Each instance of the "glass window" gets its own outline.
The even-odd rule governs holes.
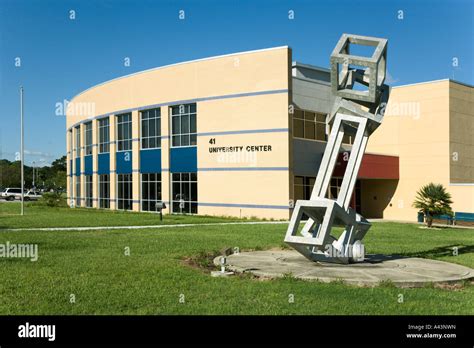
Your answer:
[[[142,149],[157,148],[161,147],[161,108],[157,108],[153,109],[141,111],[141,145]]]
[[[99,193],[99,207],[102,208],[110,208],[110,178],[108,174],[101,174],[103,175],[99,175]]]
[[[72,163],[71,161],[73,157],[73,149],[74,151],[73,144],[73,133],[71,128],[68,132],[68,137],[69,151],[67,164],[68,168],[68,174],[71,175],[73,170],[72,167]],[[72,188],[72,179],[70,185],[70,186],[68,194],[69,194],[72,196],[73,189]]]
[[[131,138],[132,128],[131,113],[125,113],[127,114],[118,115],[116,116],[117,126],[117,151],[127,151],[131,150],[132,139]]]
[[[161,173],[149,173],[141,175],[142,194],[141,201],[142,211],[157,211],[156,203],[161,202],[162,198],[161,193]]]
[[[98,121],[98,135],[99,153],[107,153],[109,152],[110,134],[109,119],[107,116],[106,118],[100,119]]]
[[[340,178],[331,178],[330,183],[330,185],[328,189],[328,198],[333,199],[337,199],[341,187],[342,181],[342,179]]]
[[[293,116],[293,136],[299,138],[314,140],[326,141],[326,115],[303,110],[295,109]]]
[[[132,174],[117,174],[117,201],[119,210],[132,210],[132,196],[133,198],[132,189]]]
[[[195,146],[197,143],[196,130],[197,132],[196,117],[196,103],[192,104],[187,104],[172,106],[170,108],[172,120],[172,147],[189,146]]]
[[[293,126],[293,133],[294,137],[300,138],[304,138],[304,120],[300,119],[294,119]]]
[[[85,155],[92,155],[92,122],[89,122],[85,124]]]
[[[352,145],[353,143],[353,137],[351,135],[345,134],[344,134],[342,142],[343,144]]]
[[[80,207],[81,205],[81,181],[80,176],[76,176],[76,206]]]
[[[75,127],[75,148],[76,158],[80,157],[81,153],[81,131],[80,126],[76,126],[78,127]]]
[[[87,207],[91,207],[93,206],[92,201],[93,203],[93,180],[92,175],[86,175],[85,178],[85,206]]]
[[[197,190],[197,173],[172,173],[172,213],[186,213],[197,214],[198,191]]]
[[[309,200],[315,183],[315,177],[298,176],[294,176],[294,200],[296,201],[301,199],[304,200]]]

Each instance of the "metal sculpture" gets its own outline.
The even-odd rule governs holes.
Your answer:
[[[310,260],[343,263],[363,261],[365,256],[362,240],[371,226],[369,222],[349,206],[368,138],[382,122],[383,112],[389,97],[389,87],[384,84],[386,72],[387,39],[343,34],[331,55],[331,87],[335,99],[331,112],[327,118],[327,123],[332,127],[311,196],[309,200],[297,200],[284,241]],[[337,199],[326,198],[331,177],[340,151],[343,138],[346,134],[355,136],[343,179]],[[373,57],[364,57],[349,54],[351,45],[375,46]],[[335,224],[341,224],[346,227],[338,239],[330,234]],[[301,231],[298,230],[304,214],[308,217]],[[367,90],[357,89],[357,84]]]

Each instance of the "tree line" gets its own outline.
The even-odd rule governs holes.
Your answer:
[[[35,176],[35,185],[36,189],[52,190],[64,190],[66,187],[67,169],[66,156],[54,160],[50,166],[36,167],[34,168]],[[21,187],[21,161],[10,161],[6,159],[0,159],[0,188],[17,187]],[[33,167],[25,165],[24,168],[24,184],[26,189],[33,188]]]

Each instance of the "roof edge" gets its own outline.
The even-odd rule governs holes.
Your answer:
[[[474,88],[474,85],[470,85],[470,84],[447,78],[442,79],[428,81],[420,82],[410,84],[406,84],[402,85],[394,86],[391,88],[397,88],[413,86],[425,84],[435,83],[444,82],[450,82],[465,86],[467,87]]]
[[[226,54],[196,59],[182,62],[174,63],[158,67],[148,69],[117,77],[100,83],[90,87],[82,91],[71,98],[71,101],[76,98],[85,93],[95,88],[117,80],[148,72],[149,72],[166,68],[176,66],[192,63],[210,60],[238,55],[245,54],[249,54],[267,51],[282,49],[287,49],[291,48],[288,45],[272,47],[261,49],[245,51],[237,52]]]

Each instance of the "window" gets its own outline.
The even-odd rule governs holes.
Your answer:
[[[75,146],[76,158],[80,157],[81,153],[80,151],[81,145],[81,133],[80,126],[76,126],[78,127],[75,127]]]
[[[99,153],[108,153],[109,151],[110,134],[109,127],[109,119],[108,117],[103,119],[98,120],[98,137]]]
[[[172,213],[188,213],[197,214],[197,173],[172,173]]]
[[[161,148],[161,115],[160,108],[156,108],[158,109],[153,109],[141,111],[141,149],[157,148]]]
[[[89,122],[85,124],[85,155],[92,155],[92,122]]]
[[[353,144],[354,136],[346,134],[344,134],[342,142],[344,144],[351,145]]]
[[[142,207],[142,211],[156,211],[156,203],[161,202],[162,198],[161,193],[161,173],[148,173],[141,175],[142,193],[141,201]]]
[[[171,111],[172,125],[172,147],[189,146],[196,146],[196,105],[194,102],[193,104],[189,104],[174,106],[170,107]]]
[[[117,194],[118,209],[123,210],[132,210],[132,174],[117,174],[117,190],[118,196]]]
[[[81,206],[81,181],[80,176],[76,176],[76,206]]]
[[[361,181],[358,179],[355,184],[355,189],[353,193],[351,198],[350,207],[356,210],[357,213],[361,214]],[[337,200],[342,184],[343,178],[331,178],[327,196],[331,199]]]
[[[117,151],[126,151],[131,150],[132,146],[131,147],[132,142],[131,137],[132,128],[131,113],[125,113],[127,114],[118,115],[116,116],[117,124]]]
[[[297,138],[301,138],[313,140],[326,141],[326,115],[303,110],[295,109],[293,116],[293,136]]]
[[[86,175],[85,178],[85,206],[87,207],[91,207],[93,206],[92,201],[93,203],[93,182],[92,175]]]
[[[69,171],[68,169],[68,174],[71,175],[72,175],[73,170],[72,166],[73,152],[73,133],[72,129],[68,131],[68,142],[69,146],[68,163]],[[72,183],[70,189],[69,193],[72,195],[73,190],[72,187]]]
[[[298,200],[309,200],[315,183],[315,177],[295,176],[294,179],[294,198],[295,202]]]
[[[328,192],[328,198],[333,199],[337,199],[338,197],[342,182],[342,178],[331,178],[329,187]]]
[[[103,175],[99,175],[99,206],[101,208],[110,208],[110,178],[108,174],[101,174]]]

